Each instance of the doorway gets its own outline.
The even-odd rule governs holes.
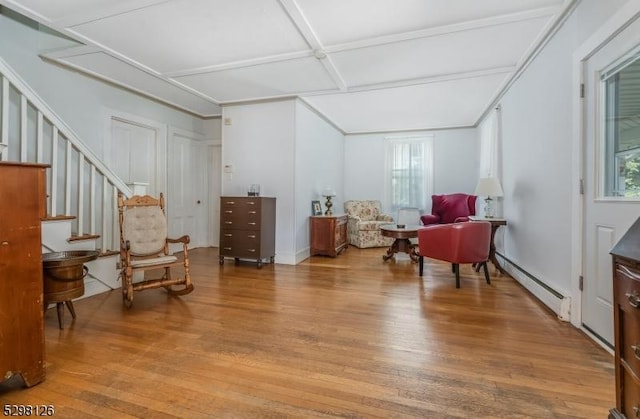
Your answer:
[[[610,250],[640,214],[640,89],[640,23],[636,20],[594,50],[582,64],[584,87],[582,156],[584,181],[582,240],[582,265],[581,326],[607,346],[613,349],[613,302],[612,271]]]

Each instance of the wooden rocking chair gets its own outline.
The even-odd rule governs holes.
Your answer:
[[[164,198],[162,192],[158,200],[148,195],[136,196],[126,199],[122,194],[118,194],[118,204],[120,235],[120,252],[121,266],[120,277],[122,281],[123,302],[127,308],[131,308],[133,301],[133,292],[154,288],[165,287],[172,295],[184,295],[190,293],[193,289],[189,270],[188,245],[190,238],[188,234],[176,239],[167,238],[167,223],[164,208]],[[144,279],[133,283],[134,273],[161,269],[165,272],[161,278],[153,279]],[[176,256],[169,254],[169,243],[183,243],[183,260],[179,260]],[[171,273],[171,267],[183,266],[184,270],[184,276],[179,278],[172,278]]]

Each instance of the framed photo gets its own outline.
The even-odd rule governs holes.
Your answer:
[[[312,203],[312,215],[322,215],[322,209],[321,204],[319,200],[313,200]]]

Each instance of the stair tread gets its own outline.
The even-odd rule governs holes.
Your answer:
[[[67,240],[70,241],[90,240],[92,240],[96,239],[100,237],[100,235],[90,234],[85,234],[83,235],[73,235]]]
[[[66,220],[73,220],[77,218],[76,216],[68,215],[58,215],[56,216],[47,216],[43,218],[42,217],[42,221],[47,221]]]

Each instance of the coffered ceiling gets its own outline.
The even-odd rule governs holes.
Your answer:
[[[573,0],[175,0],[0,0],[1,4],[64,34],[78,42],[75,47],[43,52],[43,57],[102,78],[204,117],[219,116],[223,105],[298,96],[347,133],[473,126],[572,6]]]

